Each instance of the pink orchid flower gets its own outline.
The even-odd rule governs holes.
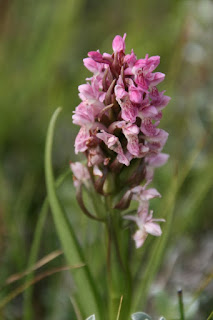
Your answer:
[[[150,214],[147,213],[149,212],[145,209],[138,214],[138,216],[125,216],[125,219],[131,220],[135,221],[139,229],[137,230],[133,236],[134,241],[135,241],[136,248],[138,248],[142,246],[148,235],[149,234],[153,235],[154,236],[161,236],[162,232],[161,227],[155,222],[165,222],[165,220],[163,219],[154,219],[153,216],[153,211],[150,211]]]

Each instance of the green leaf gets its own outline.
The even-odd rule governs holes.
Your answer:
[[[29,268],[35,264],[38,258],[38,255],[41,242],[42,233],[46,219],[48,211],[48,197],[46,197],[39,215],[37,223],[35,229],[32,245],[30,251],[28,263],[28,268]],[[24,294],[23,313],[23,320],[29,320],[33,319],[32,298],[33,288],[33,284],[29,289],[25,290]],[[56,187],[60,186],[69,174],[71,174],[70,170],[66,170],[62,175],[60,175],[56,182]],[[31,273],[31,274],[27,276],[26,281],[26,282],[32,279],[33,279],[34,272]]]
[[[152,320],[150,316],[143,312],[138,312],[131,315],[132,320]]]
[[[47,190],[50,207],[52,212],[55,225],[66,258],[69,264],[72,265],[85,263],[85,259],[72,227],[57,196],[55,186],[52,165],[51,159],[53,139],[54,131],[56,120],[62,108],[58,108],[54,113],[51,119],[48,130],[47,134],[45,150],[45,173]],[[83,317],[94,312],[99,315],[100,302],[98,299],[98,294],[97,294],[94,280],[92,278],[91,274],[87,265],[82,268],[75,271],[73,275],[77,288],[76,298],[78,305]]]
[[[208,316],[207,320],[209,320],[213,319],[213,310],[209,316]]]

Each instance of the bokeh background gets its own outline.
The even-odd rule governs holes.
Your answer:
[[[170,220],[171,225],[163,253],[156,264],[156,270],[149,279],[147,303],[142,308],[153,315],[163,315],[168,319],[178,319],[176,289],[183,287],[185,304],[188,313],[187,318],[196,320],[207,319],[213,304],[213,286],[211,282],[213,271],[213,220],[212,216],[213,182],[213,150],[212,146],[213,130],[213,62],[213,2],[209,0],[110,0],[106,1],[94,0],[24,0],[17,1],[0,0],[0,195],[0,300],[25,281],[22,277],[18,282],[5,287],[5,280],[12,274],[26,270],[29,265],[32,242],[46,192],[44,174],[44,149],[46,132],[49,120],[54,110],[59,106],[64,107],[56,127],[53,161],[56,176],[69,166],[69,161],[78,159],[74,153],[73,144],[78,128],[72,124],[72,111],[79,102],[78,93],[78,85],[82,84],[89,75],[82,62],[88,51],[100,49],[101,52],[111,52],[111,42],[115,35],[127,33],[127,53],[133,48],[138,57],[144,57],[146,53],[161,56],[161,63],[157,70],[166,73],[166,80],[160,85],[160,89],[165,89],[172,99],[165,111],[161,126],[171,134],[164,150],[171,155],[168,164],[156,172],[154,185],[161,193],[164,198],[152,202],[156,214],[162,217],[165,211],[172,216]],[[69,272],[61,272],[43,280],[8,303],[0,312],[2,319],[14,320],[19,319],[75,319],[69,295],[73,285]],[[99,258],[94,255],[94,244],[100,235],[95,226],[82,217],[75,200],[71,174],[59,191],[61,199],[66,206],[70,219],[75,226],[82,243],[87,243],[87,254],[93,252],[93,264]],[[44,225],[39,236],[37,260],[54,251],[60,249],[60,245],[50,211],[44,220]],[[146,246],[137,253],[139,262],[143,259],[145,265],[149,258],[149,252],[153,243],[151,239]],[[43,267],[44,271],[67,263],[62,255]],[[105,275],[97,271],[97,281]],[[98,253],[97,243],[95,248]]]

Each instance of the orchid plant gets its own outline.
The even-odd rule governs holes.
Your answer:
[[[82,162],[71,162],[70,166],[73,173],[74,185],[76,189],[76,198],[84,214],[97,223],[104,225],[105,235],[102,246],[106,246],[106,265],[108,284],[108,300],[103,302],[98,292],[89,270],[90,266],[82,267],[82,271],[77,271],[74,277],[80,293],[76,299],[79,310],[84,317],[95,312],[97,319],[116,319],[122,296],[122,304],[120,312],[120,320],[130,319],[130,313],[137,310],[132,310],[133,288],[133,280],[129,264],[132,247],[133,240],[136,248],[142,247],[148,235],[161,236],[162,232],[159,222],[164,222],[164,219],[153,218],[153,211],[149,209],[149,200],[161,196],[158,191],[150,186],[154,176],[154,170],[167,162],[169,156],[162,151],[169,134],[158,126],[162,117],[162,109],[170,102],[170,97],[166,96],[164,91],[159,91],[156,86],[165,79],[165,75],[160,72],[154,72],[160,62],[160,56],[149,57],[147,53],[144,59],[137,59],[133,49],[130,54],[125,54],[125,43],[126,33],[123,37],[116,35],[112,43],[113,54],[91,51],[83,61],[86,68],[92,73],[92,77],[87,78],[87,83],[79,86],[79,95],[81,102],[75,109],[73,117],[73,123],[81,127],[75,139],[75,154],[84,153],[86,161]],[[86,262],[73,230],[70,242],[75,262]],[[53,130],[58,110],[52,120],[49,130],[49,141],[47,141],[47,168],[50,157]],[[58,213],[61,209],[59,205],[56,210],[56,201],[50,201],[50,205],[55,214],[55,220],[57,228],[66,228],[67,221],[65,217],[63,227],[57,225]],[[47,182],[49,198],[56,196],[51,185],[52,171],[47,169]],[[85,203],[84,196],[86,192],[91,202],[90,206]],[[141,312],[139,317],[132,315],[132,319],[145,319]],[[133,203],[137,204],[137,209],[127,210]],[[65,248],[65,252],[69,250],[67,243],[62,238]],[[86,304],[91,306],[87,309]],[[148,315],[146,319],[151,319]]]

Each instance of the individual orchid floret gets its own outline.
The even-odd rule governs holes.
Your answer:
[[[72,163],[71,161],[70,166],[70,167],[73,173],[74,181],[74,186],[77,187],[81,184],[83,183],[83,184],[87,185],[88,181],[90,178],[89,172],[88,170],[82,163],[78,162]]]
[[[125,44],[126,32],[123,37],[123,38],[120,36],[119,35],[115,36],[114,41],[113,39],[112,46],[113,50],[116,54],[116,52],[121,52],[121,51],[125,52]]]
[[[133,48],[131,51],[131,54],[127,54],[124,58],[124,63],[128,63],[126,64],[130,67],[128,68],[132,68],[136,62],[137,60],[137,58],[135,54],[134,53]],[[127,71],[127,69],[124,70]],[[126,71],[125,73],[127,73]]]
[[[88,52],[88,56],[94,60],[95,61],[99,63],[110,64],[110,61],[105,57],[98,51],[90,51],[92,52]]]
[[[95,120],[95,111],[93,107],[86,104],[82,102],[82,103],[79,104],[75,111],[75,113],[72,118],[73,118],[73,123],[82,126],[88,126],[90,129],[91,125],[92,124],[93,124]]]
[[[141,59],[137,60],[132,69],[132,71],[135,76],[135,81],[139,86],[144,88],[147,89],[151,86],[151,87],[155,86],[164,80],[165,76],[164,74],[159,72],[153,73],[151,72],[159,65],[160,61],[160,57],[158,56],[148,58],[148,55],[146,55],[145,59]]]
[[[151,104],[155,106],[158,110],[161,110],[168,105],[168,104],[171,99],[169,96],[164,96],[165,90],[161,92],[160,93],[156,87],[153,87],[150,93],[150,97],[152,100]]]
[[[152,188],[146,189],[149,184],[150,184],[151,180],[147,180],[147,183],[143,186],[139,185],[135,187],[132,188],[125,193],[121,201],[126,201],[126,199],[129,199],[137,201],[139,206],[138,205],[138,210],[144,210],[146,207],[147,211],[149,207],[149,201],[154,198],[161,197],[160,193],[154,188]]]
[[[133,238],[135,242],[136,248],[138,248],[142,246],[148,235],[149,234],[153,235],[154,236],[161,236],[162,232],[161,227],[155,222],[165,222],[165,220],[163,219],[153,219],[153,210],[152,212],[151,210],[149,215],[146,207],[144,210],[140,211],[136,217],[134,216],[125,216],[125,219],[131,220],[135,221],[139,229],[136,232],[133,236]]]
[[[129,123],[122,127],[122,129],[123,133],[127,140],[127,150],[134,156],[139,156],[140,149],[139,144],[138,133],[139,135],[139,130],[138,126],[130,123]]]
[[[97,137],[102,140],[106,144],[108,148],[118,154],[117,159],[118,157],[119,162],[124,164],[127,166],[129,165],[129,161],[128,160],[125,156],[120,142],[118,138],[117,137],[102,130],[100,133],[97,133]]]
[[[145,175],[146,180],[152,180],[154,175],[154,172],[155,168],[158,168],[162,166],[168,161],[169,155],[164,153],[154,153],[147,157],[146,158],[146,177]]]
[[[75,140],[75,153],[78,154],[79,152],[83,152],[87,150],[88,147],[87,144],[90,138],[90,134],[87,128],[82,126]]]
[[[121,75],[120,75],[117,81],[117,83],[115,87],[115,90],[114,90],[117,101],[120,102],[120,100],[124,98],[124,97],[128,95],[128,93],[125,89],[124,83]]]
[[[154,154],[148,157],[147,157],[146,161],[147,159],[147,165],[155,168],[163,166],[168,160],[169,156],[168,154],[162,153],[157,153],[159,154]]]
[[[106,68],[104,63],[99,63],[97,62],[93,59],[88,57],[88,58],[83,59],[84,64],[87,69],[94,74],[95,77],[102,76],[103,76],[104,72],[105,72]]]
[[[103,152],[98,144],[95,144],[93,141],[94,146],[90,147],[86,152],[87,157],[88,161],[88,167],[98,166],[98,165],[102,164],[107,160],[104,157],[104,156]]]
[[[144,186],[140,186],[142,185],[133,188],[131,191],[133,195],[133,199],[138,201],[139,202],[143,202],[148,201],[152,199],[157,197],[161,197],[160,193],[154,188],[146,189],[147,185],[147,182]]]
[[[138,115],[139,110],[130,100],[129,96],[127,96],[122,99],[118,100],[119,102],[120,100],[121,111],[121,115],[122,119],[131,123],[135,123]]]

